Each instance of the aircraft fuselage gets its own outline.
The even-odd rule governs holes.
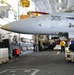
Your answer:
[[[11,23],[9,23],[10,28],[9,29],[5,29],[7,30],[20,33],[31,34],[51,34],[61,32],[73,32],[74,30],[74,21],[73,23],[74,18],[73,20],[74,15],[73,17],[74,13],[61,13],[57,14],[59,13],[52,15],[45,15],[36,17],[28,18],[21,20],[16,21]]]

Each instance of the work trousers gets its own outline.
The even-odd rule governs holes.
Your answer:
[[[61,46],[61,52],[65,52],[65,46]]]

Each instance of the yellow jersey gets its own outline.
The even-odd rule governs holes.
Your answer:
[[[65,46],[66,42],[65,44],[65,41],[61,41],[60,44],[60,46]]]

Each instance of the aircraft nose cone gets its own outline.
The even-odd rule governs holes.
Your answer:
[[[10,30],[10,25],[7,24],[7,25],[2,26],[1,29],[8,30]]]

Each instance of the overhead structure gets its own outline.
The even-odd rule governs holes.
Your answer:
[[[0,8],[0,12],[5,10],[9,10],[9,6],[4,5],[6,6],[1,5]]]
[[[8,4],[5,0],[0,0],[0,12],[5,10],[9,10],[11,6],[12,5]]]
[[[1,0],[1,3],[4,4],[5,4],[11,7],[11,5],[7,2],[5,0]]]
[[[74,0],[32,0],[35,4],[39,11],[46,12],[51,14],[52,13],[58,12],[68,9],[73,9],[74,11]]]

